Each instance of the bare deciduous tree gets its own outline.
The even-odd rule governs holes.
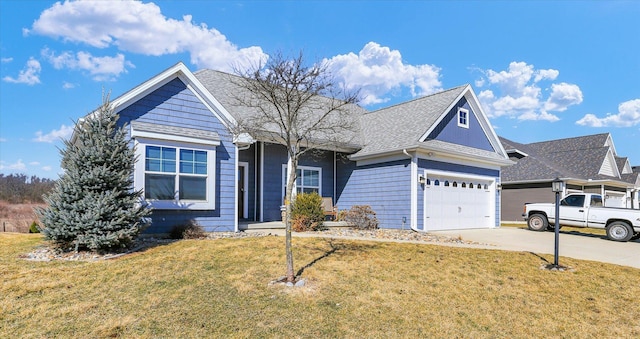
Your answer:
[[[238,121],[238,133],[248,133],[255,139],[284,145],[288,153],[288,171],[285,198],[286,212],[285,222],[286,228],[285,246],[286,250],[286,278],[289,283],[295,281],[293,258],[291,243],[291,207],[295,194],[294,187],[299,159],[303,154],[315,150],[330,150],[343,149],[349,145],[353,145],[353,141],[358,132],[358,120],[363,111],[358,105],[358,92],[348,90],[332,76],[326,63],[316,63],[310,66],[305,65],[303,53],[294,58],[286,58],[280,52],[269,58],[264,64],[257,65],[246,71],[235,70],[240,77],[236,84],[243,91],[233,94],[237,104],[248,108],[245,116]]]

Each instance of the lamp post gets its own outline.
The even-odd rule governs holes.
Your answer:
[[[555,236],[554,259],[554,263],[553,267],[559,268],[558,258],[559,246],[559,219],[560,193],[564,191],[564,183],[561,179],[557,178],[552,181],[552,191],[555,192]]]

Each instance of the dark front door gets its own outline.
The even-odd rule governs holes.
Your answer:
[[[244,219],[245,217],[244,213],[245,207],[245,179],[246,181],[245,174],[245,166],[241,165],[238,168],[238,186],[237,184],[238,190],[238,219]]]

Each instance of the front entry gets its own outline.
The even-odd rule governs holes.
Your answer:
[[[238,166],[237,181],[238,179],[237,186],[238,192],[237,196],[238,214],[238,219],[247,219],[248,209],[248,201],[247,196],[248,192],[247,181],[248,163],[240,162]]]

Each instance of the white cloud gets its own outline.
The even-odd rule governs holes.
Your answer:
[[[559,70],[547,69],[536,70],[534,65],[530,65],[525,62],[511,62],[507,70],[497,71],[490,69],[480,71],[484,76],[475,81],[476,85],[487,85],[489,89],[481,91],[478,97],[486,113],[491,117],[513,117],[523,120],[535,120],[556,121],[560,118],[551,112],[563,112],[570,106],[580,104],[583,99],[581,90],[577,85],[566,83],[551,84],[550,89],[543,91],[540,81],[555,81],[559,75]],[[543,99],[546,94],[548,99]]]
[[[40,163],[36,161],[32,161],[34,162],[30,162],[29,165],[32,166],[36,166],[40,165]]]
[[[594,127],[632,127],[640,124],[640,99],[629,100],[618,105],[618,114],[608,114],[603,118],[599,118],[593,114],[587,114],[581,119],[575,122],[579,125]]]
[[[60,140],[61,139],[69,139],[73,132],[74,127],[70,126],[62,125],[60,129],[56,130],[53,130],[47,134],[43,134],[41,131],[36,132],[36,136],[32,141],[41,142],[52,143]]]
[[[388,47],[384,47],[374,42],[368,42],[358,54],[352,53],[334,56],[330,59],[323,60],[337,79],[344,82],[348,86],[352,88],[361,88],[362,104],[367,105],[385,102],[389,100],[386,96],[391,92],[405,88],[410,90],[410,94],[414,97],[433,93],[441,90],[440,73],[440,68],[433,65],[409,65],[404,63],[399,50],[392,50]]]
[[[1,63],[9,63],[13,61],[13,58],[11,57],[4,57],[0,59],[1,61]]]
[[[119,53],[114,57],[104,56],[106,57],[96,57],[87,52],[78,52],[74,55],[73,53],[68,51],[57,55],[52,51],[46,48],[41,51],[42,56],[48,60],[56,69],[61,69],[65,68],[72,69],[77,69],[89,72],[93,79],[97,81],[115,80],[116,77],[123,73],[126,73],[126,67],[135,67],[132,63],[126,61],[124,55]]]
[[[52,170],[52,166],[44,166],[43,165],[42,170],[48,172]]]
[[[551,89],[551,93],[546,101],[544,106],[545,110],[552,111],[557,111],[561,112],[566,110],[569,106],[574,105],[580,104],[583,100],[583,96],[580,89],[577,85],[571,84],[563,83],[557,84],[552,84]]]
[[[549,70],[541,70],[537,71],[534,80],[536,82],[547,79],[548,80],[555,80],[559,74],[559,71],[551,69],[547,69]]]
[[[71,89],[76,87],[76,84],[71,83],[64,81],[62,87],[64,89]]]
[[[22,159],[18,159],[16,163],[6,165],[6,161],[5,163],[4,161],[0,162],[0,170],[20,171],[26,170],[26,166]]]
[[[9,139],[3,138],[0,137],[0,142],[7,142],[8,140]]]
[[[3,77],[3,81],[13,83],[21,83],[29,85],[34,85],[40,83],[39,75],[41,71],[41,67],[40,62],[31,57],[27,62],[27,63],[24,69],[20,71],[18,76],[19,77],[15,78],[8,76]]]
[[[209,29],[206,24],[193,24],[191,15],[186,15],[180,20],[165,17],[156,4],[133,1],[66,1],[56,3],[51,7],[43,11],[30,30],[26,30],[26,34],[34,33],[61,39],[67,41],[83,43],[98,48],[116,47],[120,50],[139,54],[156,56],[186,52],[190,54],[191,62],[198,66],[232,72],[234,66],[243,68],[260,63],[268,57],[260,47],[239,48],[230,42],[225,36],[215,29]]]

